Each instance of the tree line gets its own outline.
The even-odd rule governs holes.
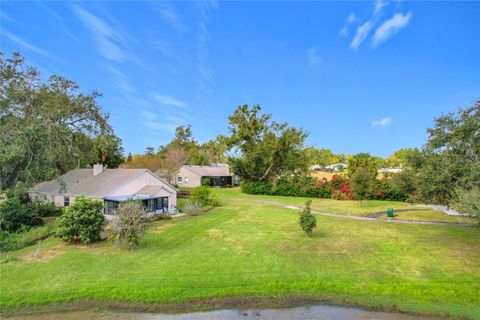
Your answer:
[[[474,208],[467,211],[478,210],[480,195],[480,101],[476,101],[472,106],[436,118],[434,127],[427,130],[428,142],[421,148],[399,150],[386,159],[363,153],[353,155],[335,154],[331,150],[314,148],[305,144],[309,133],[303,129],[290,126],[287,122],[276,122],[271,115],[263,113],[260,105],[251,106],[246,105],[238,106],[228,118],[228,133],[201,144],[194,138],[191,126],[178,126],[171,142],[156,149],[147,146],[144,154],[124,156],[121,142],[108,122],[109,115],[102,110],[97,101],[101,95],[97,92],[83,93],[76,82],[54,75],[42,82],[38,69],[26,65],[25,60],[20,54],[14,53],[8,58],[0,55],[0,189],[8,189],[19,183],[26,185],[52,179],[74,168],[90,166],[95,163],[101,163],[111,168],[122,166],[128,168],[148,168],[170,181],[183,164],[207,165],[212,163],[227,162],[235,174],[245,183],[267,185],[282,182],[284,190],[293,189],[288,187],[288,181],[310,181],[309,171],[312,164],[327,165],[344,161],[348,162],[347,182],[337,183],[340,191],[348,182],[353,194],[360,200],[375,186],[377,170],[382,167],[400,167],[404,171],[392,175],[391,183],[398,192],[416,201],[428,203],[453,204],[460,207],[459,201],[473,203]]]
[[[81,93],[78,83],[53,74],[46,82],[41,80],[40,73],[37,68],[26,65],[24,57],[18,53],[14,53],[7,59],[0,53],[0,189],[7,189],[19,184],[30,185],[36,182],[52,179],[65,172],[77,167],[84,167],[98,162],[111,167],[116,167],[123,162],[123,150],[120,139],[116,136],[108,121],[108,114],[102,111],[97,102],[99,92]]]

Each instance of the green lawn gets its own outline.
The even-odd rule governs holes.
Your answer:
[[[224,199],[224,205],[201,216],[182,218],[152,223],[140,248],[133,252],[121,251],[107,242],[86,246],[65,245],[57,239],[49,239],[37,245],[4,255],[0,268],[1,283],[0,304],[4,312],[22,307],[83,299],[138,303],[188,303],[212,298],[273,297],[287,304],[289,297],[311,301],[334,303],[403,311],[408,313],[480,319],[480,248],[478,244],[480,229],[472,228],[423,225],[390,224],[317,216],[318,226],[311,239],[302,234],[297,224],[298,212],[265,204]]]
[[[441,211],[435,210],[423,210],[419,211],[396,212],[394,218],[395,219],[407,220],[424,221],[450,222],[455,223],[464,223],[475,224],[476,222],[474,219],[465,217],[455,216],[450,216]],[[386,215],[379,218],[387,219]]]
[[[241,193],[240,188],[226,188],[222,189],[213,189],[215,194],[221,199],[236,198],[255,199],[279,202],[279,203],[303,207],[306,201],[312,199],[312,209],[329,213],[342,214],[356,216],[366,216],[373,213],[380,212],[386,212],[388,207],[397,210],[406,210],[419,208],[404,202],[396,201],[370,200],[366,200],[361,203],[358,201],[344,201],[328,199],[293,197],[278,196],[252,195]],[[474,219],[453,216],[449,216],[440,211],[429,210],[423,211],[410,211],[406,213],[398,213],[397,219],[425,221],[449,222],[458,223],[477,223]]]

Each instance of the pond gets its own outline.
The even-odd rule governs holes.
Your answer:
[[[430,319],[416,316],[397,313],[363,310],[364,309],[327,305],[315,305],[290,308],[274,309],[228,309],[212,311],[180,314],[171,314],[128,312],[100,311],[68,312],[38,316],[27,317],[22,319],[50,319],[54,320],[65,319],[77,320],[78,319],[91,319],[114,320],[118,319],[141,320],[248,320],[289,320],[291,319],[304,320],[316,319],[321,320],[399,320]]]

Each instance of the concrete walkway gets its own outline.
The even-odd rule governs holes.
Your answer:
[[[340,214],[329,213],[315,210],[311,210],[311,213],[325,216],[336,217],[348,219],[379,222],[390,223],[416,224],[419,225],[433,225],[452,226],[469,227],[473,227],[473,224],[468,224],[445,222],[421,221],[406,220],[394,219],[381,219],[368,217],[352,216]],[[288,205],[273,201],[247,198],[239,198],[233,197],[228,199],[234,200],[251,201],[259,203],[268,204],[286,208],[300,211],[304,208],[296,206]]]

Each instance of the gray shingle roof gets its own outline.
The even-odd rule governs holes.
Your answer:
[[[60,194],[60,181],[63,181],[66,190],[62,194],[69,195],[82,195],[103,198],[117,188],[130,180],[148,170],[145,169],[106,169],[100,174],[94,177],[92,169],[76,169],[66,173],[58,178],[58,179],[38,184],[31,189],[31,192],[50,194]]]
[[[227,166],[222,167],[220,166],[203,166],[189,165],[185,165],[184,168],[188,169],[193,172],[201,176],[229,176],[233,175],[229,172],[229,167]]]

